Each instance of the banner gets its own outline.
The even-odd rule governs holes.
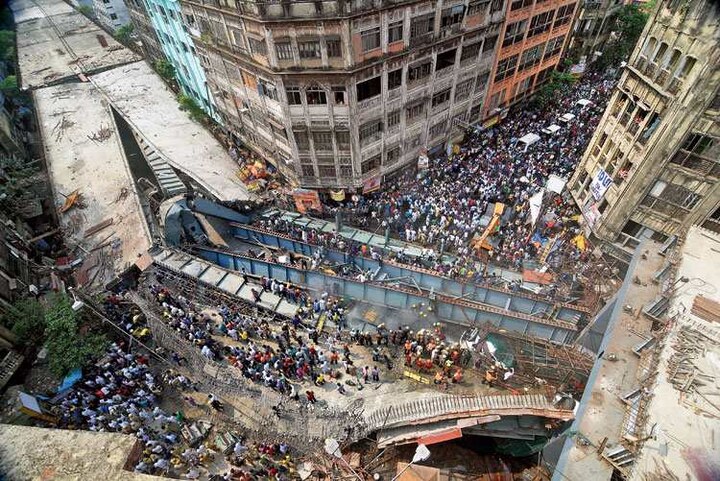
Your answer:
[[[317,191],[306,189],[295,189],[292,194],[295,201],[296,210],[304,215],[309,210],[322,211],[322,205]]]
[[[598,209],[598,204],[589,203],[589,204],[585,206],[582,210],[583,217],[584,217],[589,228],[593,229],[598,220],[600,219],[601,215]]]
[[[365,194],[373,192],[380,189],[381,183],[381,175],[377,175],[368,179],[363,182],[363,189],[362,193]]]
[[[603,197],[605,193],[613,182],[611,178],[601,166],[598,171],[590,185],[590,190],[593,196],[596,201],[600,201]]]
[[[330,190],[330,196],[332,200],[339,202],[341,202],[345,200],[345,191],[341,189],[341,190],[336,191]]]
[[[544,190],[540,190],[529,199],[530,210],[531,218],[531,225],[534,226],[540,214],[541,210],[544,193]]]
[[[424,170],[428,169],[429,165],[429,159],[427,155],[423,154],[421,154],[418,158],[418,169],[420,170]]]

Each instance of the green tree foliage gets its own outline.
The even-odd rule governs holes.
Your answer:
[[[174,66],[166,60],[159,60],[154,63],[155,70],[164,80],[169,82],[175,80],[176,72]]]
[[[9,75],[0,81],[0,91],[5,95],[11,97],[17,97],[20,93],[17,82],[17,77],[13,75]]]
[[[577,80],[571,73],[553,71],[550,80],[547,82],[538,90],[533,98],[532,103],[536,108],[545,108],[562,97],[561,93]]]
[[[188,114],[192,120],[199,122],[205,122],[208,118],[205,112],[198,104],[193,98],[183,94],[178,95],[178,101],[180,105],[180,109],[188,112]]]
[[[45,317],[46,328],[45,333],[50,371],[61,377],[74,369],[82,366],[92,358],[101,354],[106,345],[107,341],[104,335],[89,331],[82,324],[77,312],[72,309],[72,301],[67,295],[58,295],[51,299],[50,305],[46,308]]]
[[[126,45],[130,43],[132,39],[132,35],[134,30],[133,24],[127,24],[117,29],[115,33],[115,38],[121,43]]]
[[[92,7],[88,5],[80,5],[77,9],[79,12],[88,17],[92,17],[94,12]]]
[[[44,339],[45,323],[45,314],[42,304],[33,298],[17,300],[6,312],[2,322],[17,336],[19,344],[26,347],[41,345]]]
[[[649,15],[646,10],[634,4],[630,4],[622,7],[616,15],[610,21],[614,23],[612,29],[616,34],[616,38],[608,43],[601,56],[598,60],[598,67],[602,69],[610,67],[616,67],[623,61],[628,59],[643,30]]]
[[[0,60],[8,62],[14,61],[15,55],[15,32],[11,30],[0,30]]]

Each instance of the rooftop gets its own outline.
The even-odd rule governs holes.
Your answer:
[[[168,478],[146,475],[124,470],[124,466],[136,442],[135,437],[116,433],[98,433],[87,431],[73,431],[1,424],[0,429],[0,476],[5,475],[3,479],[48,480],[52,479],[81,480],[102,479],[106,481],[134,480],[141,481],[161,481]]]
[[[221,201],[245,200],[251,197],[246,187],[237,176],[239,166],[233,161],[224,147],[201,125],[190,119],[186,112],[180,110],[174,94],[146,62],[141,61],[93,75],[92,80],[107,96],[113,106],[148,144],[174,168],[192,178]]]
[[[68,83],[40,89],[34,92],[39,124],[44,143],[49,175],[57,205],[62,206],[69,195],[77,189],[81,195],[84,208],[78,205],[59,215],[60,224],[71,244],[79,244],[87,256],[105,251],[96,247],[108,243],[110,254],[97,262],[109,260],[108,280],[134,262],[136,258],[151,246],[151,238],[125,157],[109,106],[97,89],[91,83]],[[102,223],[112,218],[112,224],[93,234],[89,229]]]
[[[665,468],[678,479],[717,479],[720,474],[720,403],[717,396],[720,385],[720,323],[700,318],[693,306],[699,296],[720,303],[720,271],[709,266],[720,266],[720,235],[698,227],[691,227],[681,250],[677,278],[688,278],[688,283],[678,282],[671,304],[671,311],[682,313],[671,326],[661,353],[656,382],[652,389],[653,395],[647,408],[646,431],[653,434],[645,443],[637,456],[631,480],[643,480],[665,475]],[[686,370],[690,371],[688,380],[678,378]],[[693,333],[701,333],[691,340],[685,336]],[[700,351],[693,351],[691,344],[696,345]],[[691,361],[677,361],[689,357]]]
[[[61,0],[43,0],[41,4],[32,0],[13,0],[10,5],[14,15],[17,28],[17,48],[22,88],[31,89],[57,83],[81,73],[89,74],[126,63],[137,61],[140,57],[117,42],[109,35],[83,15]]]

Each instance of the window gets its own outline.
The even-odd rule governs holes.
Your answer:
[[[447,103],[450,99],[451,93],[450,95],[451,89],[447,89],[436,94],[432,98],[432,108],[440,107]]]
[[[360,102],[378,95],[381,93],[381,78],[382,77],[378,76],[358,83],[356,87],[357,94],[357,98],[358,102]]]
[[[503,11],[505,7],[505,0],[492,0],[490,11],[491,15],[497,12]]]
[[[333,146],[332,137],[333,137],[332,132],[313,132],[313,138],[314,146],[315,150],[333,150]]]
[[[561,35],[551,39],[547,42],[544,55],[543,60],[550,58],[560,53],[562,49],[564,41],[564,37],[565,36]]]
[[[278,100],[277,96],[277,92],[275,84],[269,81],[263,79],[259,79],[257,86],[258,93],[261,95],[269,98],[276,101]]]
[[[360,144],[365,145],[376,140],[380,139],[381,135],[381,121],[377,120],[364,123],[360,128],[359,134]]]
[[[498,39],[498,36],[493,36],[491,37],[487,37],[483,45],[483,53],[485,53],[494,49]]]
[[[654,56],[653,61],[655,63],[659,63],[664,57],[666,53],[669,45],[664,42],[662,42],[659,49],[658,50],[655,54],[655,58]]]
[[[563,25],[568,24],[572,20],[573,12],[575,7],[575,3],[566,5],[559,8],[556,13],[555,20],[553,24],[553,29]]]
[[[386,156],[385,165],[387,166],[395,164],[400,158],[400,154],[401,154],[399,145],[397,146],[387,151]]]
[[[488,82],[490,74],[491,73],[487,72],[486,73],[478,77],[478,79],[475,90],[475,93],[478,93],[484,90]]]
[[[110,16],[111,19],[113,20],[117,20],[117,15],[115,13],[111,13]]]
[[[527,49],[521,54],[520,63],[518,71],[522,71],[532,67],[538,64],[542,56],[543,50],[544,45],[543,44]]]
[[[336,38],[326,39],[327,55],[329,58],[333,58],[342,57],[341,39]]]
[[[301,168],[302,174],[305,177],[313,177],[315,176],[315,172],[313,164],[307,164],[303,163],[305,164],[301,164]]]
[[[435,20],[434,13],[422,16],[411,19],[410,34],[410,38],[412,39],[433,33],[434,29],[434,22]]]
[[[407,76],[409,84],[423,79],[429,76],[431,72],[432,64],[431,62],[427,62],[422,64],[409,67]]]
[[[376,27],[369,30],[367,30],[361,33],[362,48],[362,52],[367,52],[376,49],[380,47],[380,27]]]
[[[529,6],[533,5],[533,0],[514,0],[511,4],[511,6],[510,10],[513,11],[528,7]]]
[[[490,4],[489,0],[475,0],[470,2],[468,9],[467,16],[477,15],[478,14],[483,13],[487,10],[487,6]]]
[[[252,54],[266,56],[267,52],[266,44],[264,40],[258,40],[248,36],[248,40]]]
[[[310,149],[309,138],[308,133],[304,131],[295,131],[294,134],[296,145],[297,143],[298,150],[303,151],[307,151]]]
[[[387,76],[388,78],[388,91],[399,87],[402,85],[402,68],[396,70],[388,72]]]
[[[469,118],[471,122],[475,119],[479,117],[481,113],[483,104],[481,101],[480,103],[472,107],[470,113],[470,118]]]
[[[455,62],[456,54],[457,49],[452,49],[441,53],[437,54],[436,72],[437,71],[453,66]]]
[[[232,27],[228,27],[230,34],[231,40],[234,45],[244,50],[245,49],[245,45],[243,36],[242,31],[236,28]]]
[[[462,47],[460,62],[464,63],[468,61],[477,59],[481,46],[481,42],[477,42],[477,43],[466,45]]]
[[[317,41],[305,41],[303,42],[299,42],[298,45],[300,58],[305,59],[321,58],[321,54],[320,43]]]
[[[336,172],[335,165],[319,165],[318,167],[319,173],[319,177],[324,178],[335,178],[336,176]]]
[[[391,128],[399,125],[400,123],[400,110],[396,110],[387,114],[387,124],[388,128]]]
[[[527,24],[527,20],[522,20],[508,25],[506,29],[504,39],[502,45],[504,48],[515,43],[522,41],[524,37]]]
[[[545,32],[549,30],[553,19],[553,12],[549,11],[534,16],[531,20],[528,33],[528,39],[534,36]]]
[[[326,92],[318,86],[307,88],[306,97],[308,105],[320,105],[327,104]]]
[[[275,45],[276,53],[279,60],[293,60],[293,52],[291,43],[288,41],[284,41],[282,42],[277,42]]]
[[[410,150],[420,145],[420,135],[417,135],[413,137],[406,140],[405,145],[406,150]]]
[[[332,87],[334,102],[337,105],[345,105],[346,103],[345,96],[346,92],[345,87]]]
[[[441,29],[448,28],[453,26],[462,22],[464,14],[464,5],[458,5],[442,11],[441,20]]]
[[[302,101],[301,100],[301,96],[300,89],[296,87],[286,87],[286,93],[288,100],[289,105],[301,105]]]
[[[406,115],[408,122],[419,119],[425,111],[425,102],[420,102],[407,108],[407,115]]]
[[[336,139],[338,150],[343,150],[345,151],[350,150],[350,133],[347,131],[336,131]]]
[[[696,62],[696,59],[692,57],[686,57],[685,61],[681,70],[676,74],[680,78],[686,78],[690,73],[693,69]]]
[[[674,164],[679,165],[704,175],[710,175],[714,177],[720,177],[720,163],[717,162],[720,157],[720,141],[706,135],[699,133],[691,133],[686,138],[684,142],[672,158],[670,162]]]
[[[403,22],[402,21],[398,22],[391,23],[388,27],[388,43],[392,43],[404,40],[403,39]]]
[[[346,165],[340,165],[340,177],[343,178],[352,178],[353,176],[353,172],[352,165],[349,163]],[[342,163],[342,159],[341,157],[341,161]],[[349,157],[348,160],[349,161]]]
[[[374,170],[380,167],[381,163],[381,155],[379,154],[366,160],[362,161],[361,166],[361,174],[365,174]]]
[[[456,103],[460,101],[466,100],[469,96],[471,92],[473,87],[474,79],[469,80],[465,81],[456,85],[455,94],[454,99]]]
[[[494,82],[500,82],[506,78],[510,77],[514,74],[518,59],[518,55],[513,56],[499,62],[497,68],[495,77]]]
[[[428,135],[428,139],[432,139],[441,135],[444,133],[446,125],[446,121],[444,120],[442,121],[437,123],[432,126],[429,131]]]

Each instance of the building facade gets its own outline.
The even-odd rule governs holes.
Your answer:
[[[114,32],[117,29],[130,23],[131,21],[129,12],[123,0],[93,0],[93,9],[96,17],[102,26],[109,30]]]
[[[152,22],[143,0],[127,0],[126,4],[134,30],[133,32],[136,40],[138,41],[145,57],[152,63],[166,58],[157,36]]]
[[[183,20],[180,4],[177,0],[137,0],[143,2],[144,11],[149,19],[153,30],[165,57],[175,68],[177,82],[184,94],[191,97],[210,115],[215,117],[215,112],[212,94],[207,84],[204,71],[200,63],[194,43]]]
[[[571,28],[577,6],[577,0],[509,0],[507,11],[499,42],[499,50],[494,66],[484,114],[486,118],[492,117],[508,107],[528,97],[541,85],[549,79],[559,62]]]
[[[504,0],[446,0],[424,1],[351,0],[285,1],[274,3],[243,3],[232,0],[181,0],[185,22],[193,36],[222,120],[235,137],[275,164],[285,177],[299,185],[316,188],[375,186],[409,164],[415,165],[421,153],[443,151],[450,138],[468,124],[480,121],[505,11]]]
[[[610,37],[613,23],[612,19],[627,1],[624,0],[592,0],[581,3],[573,28],[572,33],[567,49],[579,58],[585,56],[588,62],[593,61],[596,57],[595,52],[602,52],[605,45]]]
[[[720,233],[720,91],[720,28],[720,6],[711,0],[662,0],[656,5],[582,160],[569,184],[572,193],[595,234],[604,240],[637,243],[638,238],[651,235],[660,240],[671,235],[682,235],[690,225],[698,224]]]

